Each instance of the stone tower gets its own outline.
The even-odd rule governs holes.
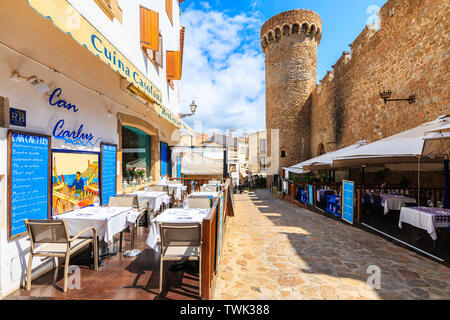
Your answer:
[[[271,18],[261,28],[261,43],[262,49],[266,56],[265,62],[266,72],[266,109],[267,149],[271,154],[271,138],[273,129],[279,129],[279,165],[268,172],[268,182],[271,183],[272,179],[271,173],[281,172],[281,168],[291,166],[311,157],[310,144],[311,131],[310,116],[310,107],[309,98],[317,83],[317,48],[320,42],[322,33],[322,24],[320,16],[313,11],[299,9],[281,13]],[[272,157],[272,163],[277,155],[268,154]]]

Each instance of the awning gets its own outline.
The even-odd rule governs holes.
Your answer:
[[[162,104],[162,95],[160,90],[142,73],[116,48],[92,25],[74,8],[65,0],[26,0],[29,5],[43,17],[52,21],[55,26],[65,33],[71,35],[75,41],[96,56],[124,78],[148,100],[157,114],[179,128],[184,129],[188,134],[193,134],[193,130],[177,116],[175,115]],[[111,57],[113,52],[114,58]]]
[[[450,158],[450,123],[437,129],[427,132],[427,136],[424,140],[424,144],[422,152],[422,156],[435,157],[444,157]]]
[[[205,157],[201,155],[191,153],[187,153],[182,156],[182,167],[181,171],[183,175],[223,175],[223,160],[219,159],[213,159]]]
[[[422,156],[424,145],[424,140],[427,136],[426,133],[432,131],[448,126],[450,122],[450,117],[448,116],[442,116],[435,120],[387,138],[382,139],[357,149],[348,152],[342,155],[333,158],[333,167],[340,168],[359,167],[363,165],[371,166],[372,165],[379,165],[389,163],[413,163],[418,161],[417,157]],[[436,162],[441,161],[438,159],[426,158],[422,158],[420,162]]]
[[[367,140],[362,140],[350,146],[331,152],[330,152],[308,160],[288,168],[282,168],[287,171],[299,174],[302,174],[310,172],[310,170],[326,170],[332,168],[333,162],[333,157],[341,155],[361,147],[368,144]]]

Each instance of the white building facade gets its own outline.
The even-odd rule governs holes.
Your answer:
[[[193,132],[178,116],[180,99],[178,82],[181,78],[184,31],[180,23],[180,4],[178,0],[20,0],[14,1],[0,0],[0,8],[0,175],[0,296],[5,296],[24,284],[28,260],[29,240],[24,228],[23,219],[47,219],[72,209],[58,197],[59,185],[70,184],[69,176],[79,170],[83,172],[95,171],[86,182],[91,184],[83,192],[86,201],[108,202],[106,195],[125,190],[129,163],[140,163],[146,173],[140,184],[158,182],[160,177],[168,174],[168,149],[178,144],[181,134]],[[53,260],[34,258],[33,263],[33,279],[53,268]],[[115,151],[113,160],[105,160],[106,145]],[[26,175],[31,178],[28,184],[21,178]],[[106,177],[107,164],[112,168]],[[33,147],[45,152],[32,152]],[[35,170],[28,167],[33,162]],[[17,157],[21,153],[29,157]]]

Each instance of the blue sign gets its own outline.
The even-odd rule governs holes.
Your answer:
[[[163,142],[160,143],[161,149],[161,172],[161,176],[164,176],[168,174],[168,144]]]
[[[10,123],[11,125],[20,126],[26,127],[26,111],[12,108],[10,108]]]
[[[10,132],[11,146],[11,151],[10,184],[11,188],[10,193],[9,216],[10,228],[9,237],[13,237],[26,232],[26,227],[24,223],[24,219],[48,219],[49,207],[49,159],[50,137],[14,132]]]
[[[309,196],[308,197],[309,203],[310,205],[314,205],[314,198],[313,191],[313,187],[312,185],[308,185]]]
[[[101,151],[101,204],[106,206],[109,202],[110,197],[116,197],[116,182],[117,160],[117,147],[114,145],[102,144]]]
[[[342,219],[352,224],[354,223],[354,182],[350,181],[345,181],[344,179],[343,183],[342,200]]]

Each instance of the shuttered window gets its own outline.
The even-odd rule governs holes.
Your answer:
[[[94,0],[97,4],[108,17],[109,19],[113,20],[115,16],[120,23],[122,23],[122,11],[120,7],[118,5],[118,0]]]
[[[166,54],[166,71],[167,79],[170,80],[181,80],[181,52],[179,51],[167,51]]]
[[[171,23],[173,24],[173,10],[172,3],[173,5],[173,0],[166,0],[166,11],[168,16]]]
[[[145,8],[141,6],[140,9],[140,31],[141,47],[155,51],[159,51],[159,13]]]

